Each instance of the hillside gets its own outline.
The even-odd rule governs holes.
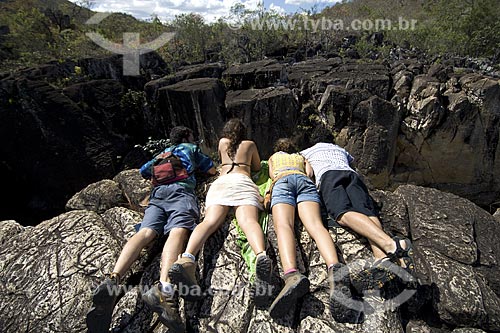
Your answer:
[[[0,72],[15,70],[19,68],[36,65],[51,61],[61,62],[70,59],[74,60],[84,58],[106,55],[110,53],[94,44],[84,33],[97,30],[95,26],[86,24],[86,22],[95,12],[66,0],[51,0],[47,1],[35,0],[5,0],[0,2],[0,60],[4,60],[0,66]],[[137,31],[141,33],[141,37],[148,39],[150,35],[159,35],[154,30],[153,24],[137,20],[130,15],[121,13],[114,13],[99,24],[97,31],[107,38],[117,42],[121,42],[124,31]],[[89,2],[81,1],[81,5]]]
[[[500,33],[500,0],[478,0],[474,1],[454,0],[388,0],[384,1],[370,0],[350,0],[337,4],[324,10],[321,14],[333,18],[340,18],[350,22],[354,19],[362,21],[368,19],[373,21],[389,19],[396,23],[401,17],[407,20],[416,20],[415,29],[393,29],[385,30],[386,37],[398,44],[407,43],[433,54],[450,53],[463,56],[480,57],[492,57],[497,63],[500,59]]]

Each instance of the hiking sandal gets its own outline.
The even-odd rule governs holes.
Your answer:
[[[412,277],[416,277],[414,257],[413,246],[411,242],[408,238],[401,238],[396,235],[393,239],[396,245],[396,250],[392,253],[387,253],[387,257],[389,257],[391,261],[401,266],[400,259],[404,262],[404,268]],[[404,250],[401,246],[401,241],[405,242],[406,247]]]
[[[389,260],[388,256],[375,261],[370,267],[353,274],[351,277],[352,283],[356,290],[361,293],[366,290],[381,289],[383,288],[385,284],[389,282],[395,278],[394,269],[389,266],[394,264]]]

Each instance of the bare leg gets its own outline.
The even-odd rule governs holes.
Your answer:
[[[328,267],[339,262],[335,246],[333,241],[328,231],[324,226],[322,221],[319,204],[312,201],[306,201],[298,203],[298,214],[306,230],[315,242],[321,255],[325,261],[327,266]]]
[[[385,257],[385,253],[377,244],[370,240],[368,240],[370,244],[375,259],[380,259]],[[377,217],[373,216],[369,216],[369,218],[375,226],[381,230],[383,230],[382,226],[379,219]]]
[[[157,233],[152,229],[148,228],[144,228],[139,230],[136,234],[129,239],[122,250],[113,270],[121,276],[124,276],[134,261],[139,257],[141,250],[147,246],[150,243],[157,237]]]
[[[380,249],[384,251],[384,253],[393,252],[395,249],[395,244],[391,237],[384,232],[381,227],[377,226],[370,218],[363,214],[356,212],[349,211],[343,214],[338,221],[342,226],[346,226],[350,228],[355,232],[369,240],[370,244],[373,243]]]
[[[280,258],[284,272],[296,268],[296,245],[294,229],[295,207],[287,204],[275,204],[272,209],[273,221],[278,243],[278,247]]]
[[[198,224],[192,233],[189,239],[185,252],[195,255],[199,252],[206,241],[218,228],[222,225],[229,210],[229,207],[217,205],[214,205],[207,208],[206,212],[205,217],[202,223]]]
[[[183,252],[190,233],[190,230],[183,228],[175,228],[171,230],[163,248],[161,260],[160,281],[169,282],[168,272],[173,263],[177,260],[178,256]]]
[[[244,206],[238,206],[235,213],[238,223],[247,238],[249,243],[253,250],[255,254],[265,251],[265,247],[264,234],[262,228],[258,222],[258,217],[259,211],[257,207],[249,205]]]

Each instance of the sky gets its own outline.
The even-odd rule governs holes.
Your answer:
[[[229,15],[231,6],[237,2],[243,3],[247,9],[252,9],[256,8],[258,2],[263,0],[245,0],[241,1],[233,0],[127,0],[94,0],[92,10],[99,12],[120,12],[129,14],[139,19],[148,20],[155,14],[163,21],[167,21],[173,19],[175,15],[194,12],[203,16],[206,22],[212,22],[221,17]],[[266,9],[273,9],[280,13],[293,13],[302,11],[301,9],[310,10],[315,4],[319,10],[341,0],[264,0],[264,5]],[[80,0],[69,0],[79,4]]]

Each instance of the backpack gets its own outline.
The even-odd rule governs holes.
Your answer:
[[[156,186],[169,184],[188,178],[189,174],[186,169],[183,165],[179,157],[175,155],[170,151],[161,154],[156,157],[155,162],[151,166],[151,172],[152,176],[151,180],[153,186]]]

